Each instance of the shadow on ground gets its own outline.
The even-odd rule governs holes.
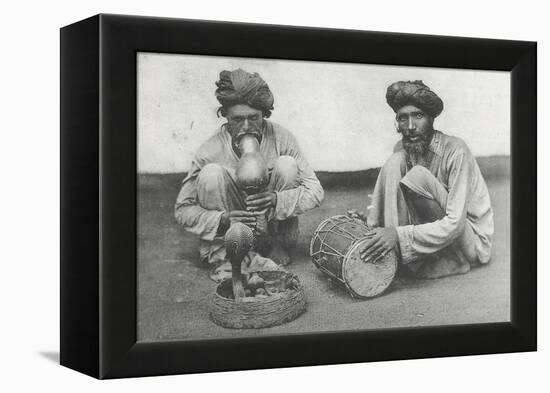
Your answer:
[[[197,240],[178,226],[173,217],[173,206],[183,175],[139,175],[138,205],[138,341],[160,340],[241,337],[327,331],[478,323],[508,321],[510,317],[510,185],[508,156],[478,159],[488,185],[495,214],[495,230],[492,260],[488,265],[474,269],[467,274],[435,280],[396,280],[382,296],[368,300],[353,300],[341,285],[318,271],[310,261],[308,248],[311,235],[323,218],[342,213],[351,208],[365,209],[377,174],[375,170],[349,174],[320,173],[319,177],[325,189],[326,196],[323,206],[299,218],[301,234],[289,270],[298,275],[304,284],[308,305],[308,311],[296,320],[281,326],[254,330],[233,330],[220,327],[211,322],[208,315],[209,299],[217,285],[208,279],[208,268],[198,261]]]
[[[39,355],[48,360],[57,364],[61,363],[60,362],[60,356],[59,351],[41,351],[40,353],[39,351]]]

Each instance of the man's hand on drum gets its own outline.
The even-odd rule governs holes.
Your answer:
[[[361,257],[364,262],[376,262],[382,258],[396,247],[398,243],[398,235],[395,227],[389,227],[383,228],[379,227],[372,230],[368,235],[369,241],[367,241],[359,251]]]
[[[245,200],[247,207],[247,211],[255,213],[264,212],[268,209],[276,206],[277,200],[277,196],[276,192],[270,191],[266,192],[263,192],[252,195],[247,196]]]

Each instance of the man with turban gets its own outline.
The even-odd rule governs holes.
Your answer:
[[[471,266],[488,263],[491,255],[493,228],[493,213],[487,187],[476,161],[466,144],[460,138],[448,135],[433,128],[434,119],[443,111],[443,102],[430,88],[420,81],[399,81],[387,87],[386,101],[396,114],[396,127],[402,138],[394,148],[394,152],[381,169],[372,196],[372,205],[366,222],[371,226],[376,227],[362,251],[363,260],[375,261],[394,248],[405,268],[419,278],[436,278],[448,275],[468,272]]]
[[[215,267],[212,277],[220,277],[217,272],[231,269],[226,257],[223,238],[231,223],[241,222],[254,228],[259,212],[267,212],[267,244],[264,248],[263,255],[282,265],[290,263],[288,250],[296,244],[298,233],[298,223],[297,216],[320,205],[324,197],[324,192],[314,172],[304,157],[294,136],[282,126],[268,120],[273,109],[274,97],[267,83],[256,73],[251,74],[241,69],[231,71],[221,71],[215,94],[221,106],[218,110],[218,116],[223,116],[227,120],[215,135],[206,141],[198,150],[192,162],[190,171],[184,180],[175,205],[175,217],[184,228],[200,238],[200,257]],[[253,135],[259,141],[259,151],[268,168],[269,183],[265,191],[247,196],[237,187],[236,172],[240,157],[239,142],[244,135]]]

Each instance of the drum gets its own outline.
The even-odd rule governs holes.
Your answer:
[[[376,262],[367,263],[362,260],[359,253],[360,247],[369,239],[365,238],[370,229],[363,221],[344,215],[337,215],[323,221],[315,231],[310,244],[310,254],[316,267],[326,274],[345,285],[352,296],[356,298],[370,298],[380,294],[389,287],[395,275],[397,267],[397,257],[394,251],[390,252]]]

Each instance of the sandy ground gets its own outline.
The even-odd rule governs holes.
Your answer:
[[[270,328],[251,330],[236,330],[219,327],[209,319],[209,300],[217,285],[208,279],[208,268],[198,261],[197,241],[178,226],[173,218],[173,204],[179,188],[182,175],[144,175],[139,177],[138,280],[138,341],[160,340],[218,338],[287,334],[326,331],[444,325],[506,321],[510,319],[510,258],[509,237],[510,201],[509,160],[506,156],[479,160],[489,188],[495,214],[495,230],[493,254],[490,264],[471,270],[468,274],[433,280],[397,279],[382,296],[368,300],[354,300],[339,283],[330,279],[315,268],[308,254],[310,236],[323,218],[343,213],[350,208],[364,209],[375,178],[372,172],[361,175],[319,175],[327,194],[323,206],[299,218],[301,234],[289,270],[298,275],[305,288],[308,309],[306,313],[290,323]]]

